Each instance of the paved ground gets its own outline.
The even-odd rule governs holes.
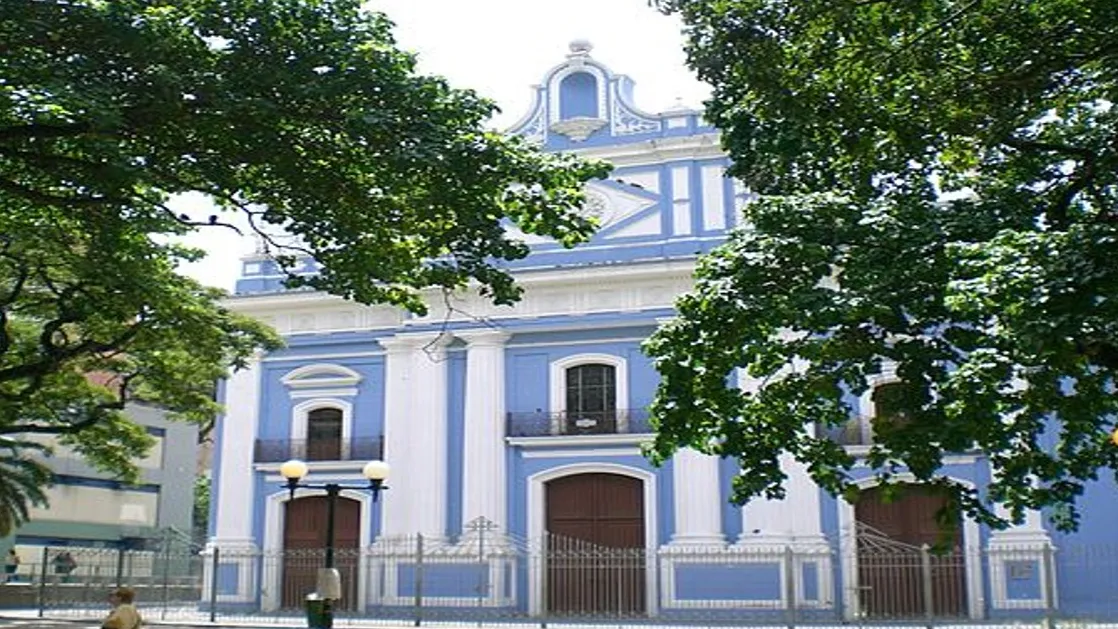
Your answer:
[[[100,624],[84,621],[66,621],[42,619],[22,619],[0,618],[0,629],[99,629]],[[144,626],[153,629],[198,629],[202,626],[206,629],[212,629],[212,625],[193,626],[164,624],[149,624]],[[237,629],[258,629],[249,625],[242,625]],[[261,626],[259,629],[266,629]]]

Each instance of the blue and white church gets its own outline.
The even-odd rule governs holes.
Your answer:
[[[969,520],[958,522],[952,554],[929,558],[919,550],[944,534],[934,519],[942,498],[915,489],[893,503],[880,502],[868,480],[862,500],[852,505],[821,492],[797,463],[785,460],[788,496],[782,501],[755,500],[740,508],[727,502],[734,463],[685,450],[658,469],[641,457],[640,445],[651,437],[646,413],[659,377],[639,346],[672,311],[673,299],[689,289],[697,257],[722,242],[749,193],[723,173],[729,162],[701,112],[683,108],[652,115],[634,105],[632,81],[593,59],[589,43],[576,41],[564,61],[544,74],[528,113],[511,130],[553,151],[573,151],[612,162],[611,178],[588,184],[586,208],[602,225],[590,242],[570,250],[533,236],[531,256],[510,265],[526,293],[515,307],[498,307],[475,295],[429,295],[430,314],[418,318],[391,307],[367,307],[318,292],[285,290],[273,262],[265,254],[245,257],[231,306],[274,326],[287,340],[286,348],[261,356],[219,388],[226,411],[217,428],[209,553],[219,553],[205,577],[222,605],[272,610],[299,606],[315,580],[298,551],[325,547],[325,492],[301,489],[292,498],[279,471],[282,462],[297,457],[309,464],[308,481],[360,484],[365,461],[383,458],[392,472],[377,502],[366,490],[343,491],[336,502],[335,542],[344,585],[342,605],[362,615],[411,606],[420,586],[426,608],[483,607],[523,615],[611,615],[685,617],[689,614],[785,613],[789,609],[839,621],[875,617],[924,616],[930,590],[936,614],[976,620],[1070,609],[1090,613],[1096,592],[1115,582],[1118,554],[1101,581],[1070,548],[1113,539],[1107,524],[1118,514],[1112,486],[1090,489],[1088,515],[1075,538],[1053,531],[1038,512],[1010,529],[993,531]],[[834,436],[856,451],[872,442],[873,390],[861,400],[862,414]],[[962,453],[948,459],[948,474],[979,487],[989,480],[989,465],[980,455]],[[932,585],[911,591],[907,581],[930,573]],[[482,594],[474,574],[484,565]]]

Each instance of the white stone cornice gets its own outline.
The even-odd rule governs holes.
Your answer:
[[[572,151],[582,156],[606,160],[610,162],[616,167],[663,163],[670,161],[697,159],[711,159],[722,158],[727,156],[721,147],[719,133],[711,133],[698,135],[648,139],[644,141],[614,145],[576,149]]]
[[[453,332],[454,336],[466,342],[468,348],[481,347],[503,347],[507,341],[511,338],[512,334],[504,330],[492,328],[478,328],[480,329],[457,330]]]
[[[677,296],[693,287],[692,273],[695,260],[687,259],[568,269],[522,269],[514,272],[518,284],[525,289],[523,299],[513,308],[498,306],[475,290],[464,290],[449,296],[453,310],[448,312],[445,295],[435,291],[420,292],[429,307],[429,315],[405,320],[400,309],[389,306],[368,307],[322,293],[301,292],[289,294],[236,297],[225,302],[231,309],[271,325],[282,335],[378,330],[391,331],[412,326],[441,324],[450,321],[458,324],[475,322],[477,318],[500,319],[584,314],[594,312],[628,312],[671,307]],[[390,344],[403,345],[411,334],[429,334],[424,332],[407,332],[396,342],[383,337],[377,340],[387,350]]]
[[[401,333],[391,336],[377,339],[378,343],[389,352],[405,352],[417,350],[422,350],[430,352],[437,352],[442,350],[453,341],[453,336],[446,332],[438,331],[430,332],[415,332]]]

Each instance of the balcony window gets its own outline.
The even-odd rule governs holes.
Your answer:
[[[595,363],[576,366],[566,369],[566,417],[562,431],[567,434],[610,433],[617,432],[617,406],[616,371],[615,366]]]
[[[343,424],[343,413],[340,409],[332,408],[319,408],[309,412],[307,418],[306,459],[312,461],[333,461],[342,460]]]

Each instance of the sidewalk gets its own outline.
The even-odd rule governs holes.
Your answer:
[[[223,628],[236,629],[306,629],[307,625],[305,620],[292,617],[274,617],[264,616],[248,618],[224,619],[219,618],[211,623],[203,613],[194,618],[180,617],[161,619],[158,610],[151,610],[156,613],[144,617],[144,626],[159,627]],[[414,624],[388,620],[336,618],[334,624],[335,629],[415,629]],[[68,623],[77,627],[96,626],[103,617],[76,611],[46,614],[42,619],[58,623]],[[0,620],[40,620],[37,609],[2,609],[0,613]],[[477,627],[477,623],[433,622],[423,622],[423,627]],[[539,629],[539,624],[523,625],[523,629],[533,628]],[[509,625],[508,629],[519,629],[521,625]]]

